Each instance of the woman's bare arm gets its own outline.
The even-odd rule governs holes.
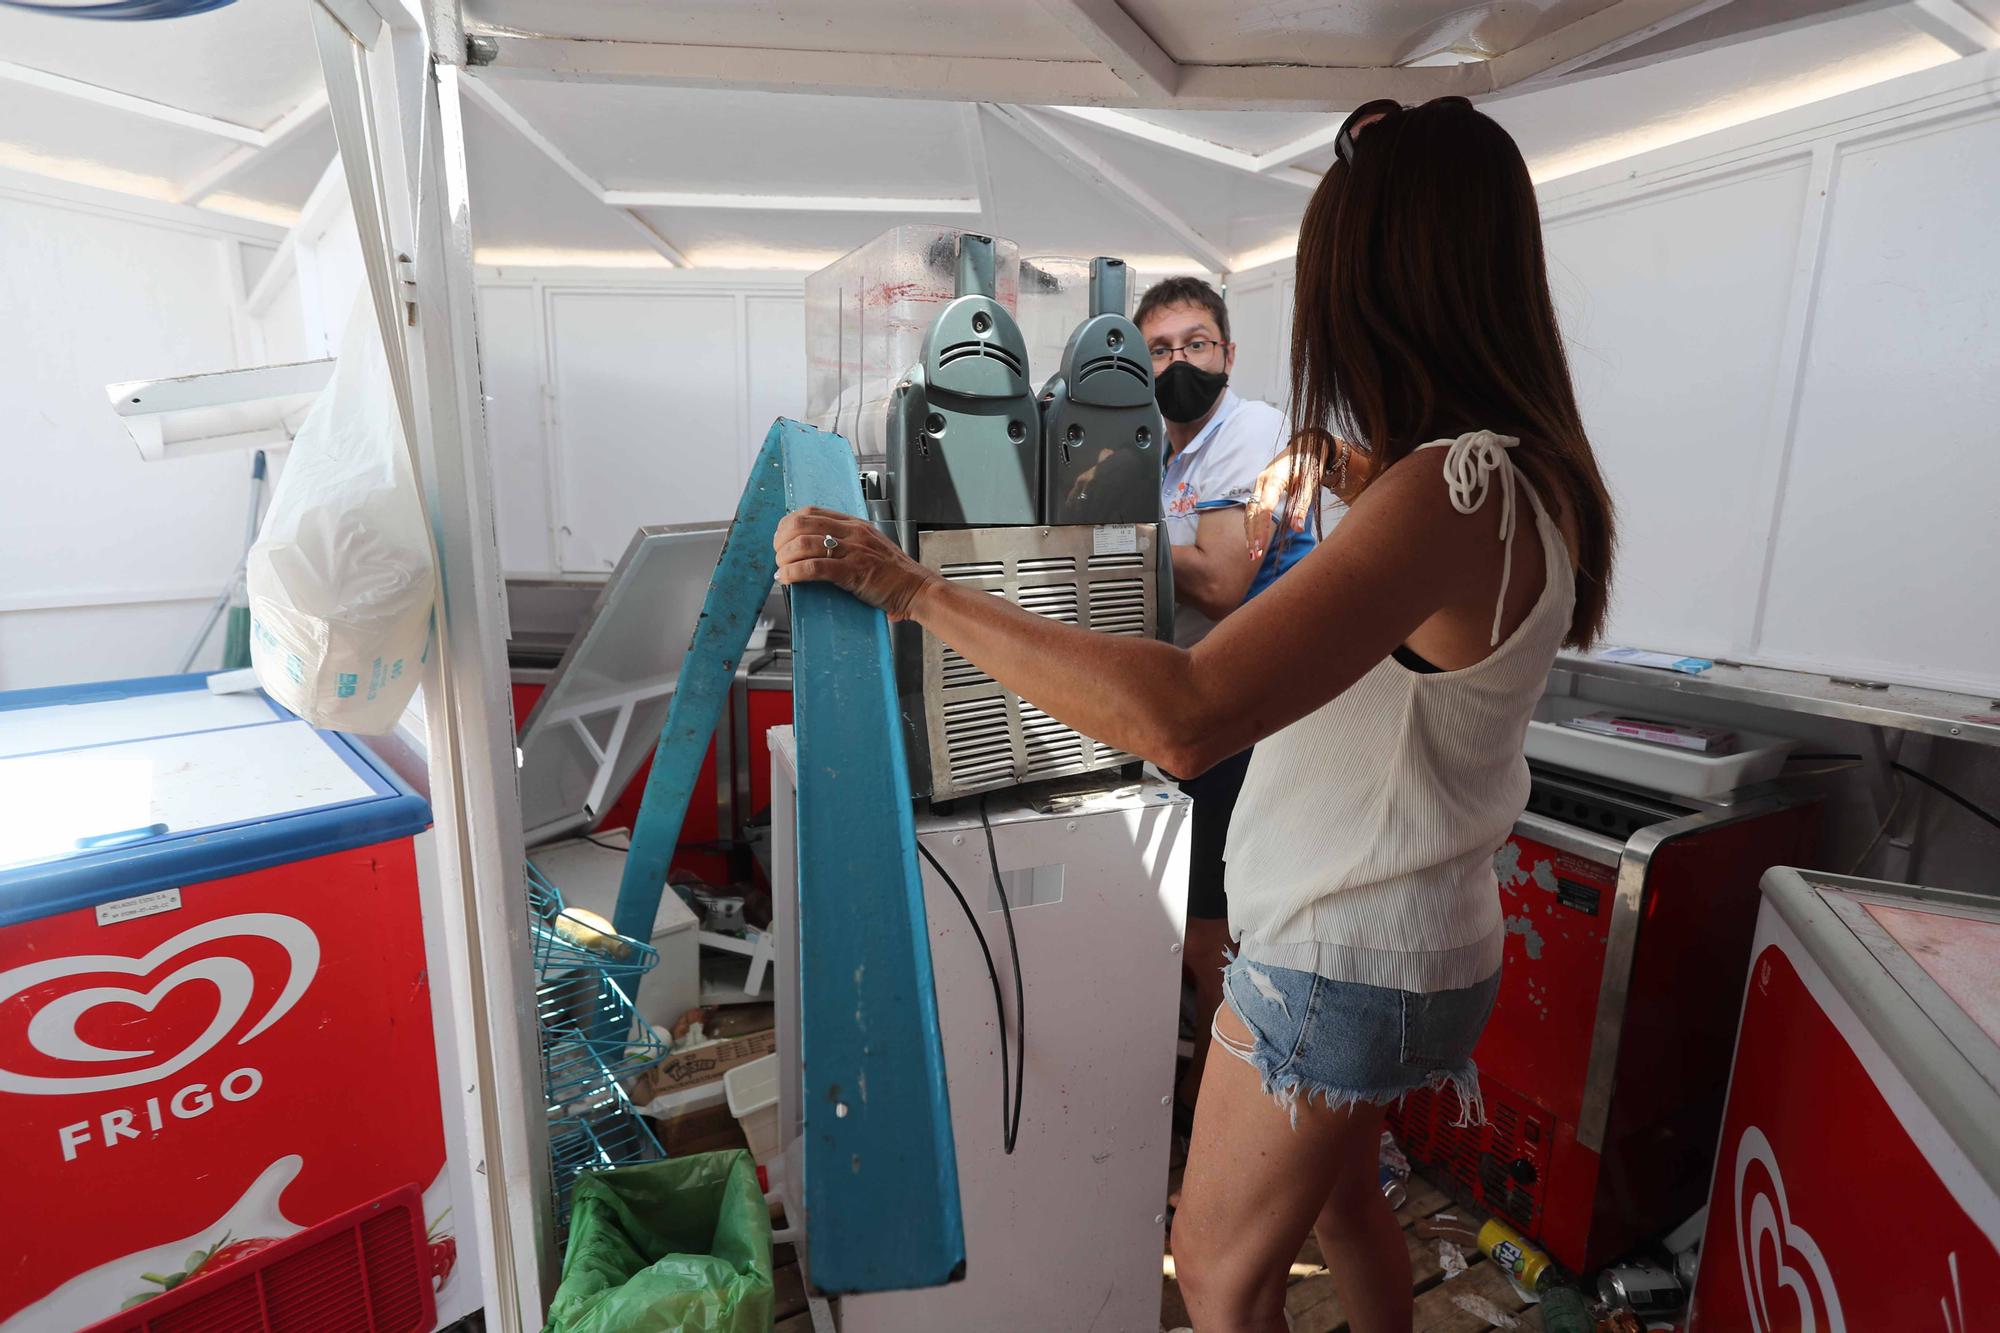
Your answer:
[[[1334,533],[1261,595],[1228,616],[1192,651],[1141,638],[1097,634],[1023,611],[997,597],[945,581],[911,561],[863,520],[818,509],[799,510],[782,522],[776,537],[780,583],[830,580],[898,619],[913,619],[1006,687],[1075,730],[1181,774],[1193,775],[1314,710],[1344,691],[1431,617],[1467,607],[1485,640],[1499,576],[1498,503],[1466,516],[1453,510],[1438,468],[1413,461],[1369,488]],[[828,534],[839,542],[832,555],[823,546]]]

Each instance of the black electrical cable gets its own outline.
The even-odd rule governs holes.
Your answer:
[[[1927,775],[1899,762],[1891,761],[1888,767],[1931,788],[1987,823],[2000,829],[2000,817],[1978,805],[1946,785]],[[1862,755],[1850,753],[1802,753],[1789,756],[1790,761],[1833,760],[1864,760]]]
[[[944,881],[963,910],[973,930],[988,969],[992,986],[1000,1037],[1002,1089],[1003,1143],[1009,1153],[1012,1149],[1011,1139],[1008,1134],[1009,1078],[1006,1055],[1006,1024],[1001,987],[992,954],[976,915],[952,877],[932,853],[919,840],[917,849]]]
[[[1890,766],[1897,771],[1931,788],[1982,820],[2000,829],[2000,818],[1964,797],[1949,787],[1926,775],[1900,763],[1892,762]]]
[[[981,794],[980,813],[989,855],[989,865],[1007,929],[1010,949],[1012,953],[1016,996],[1016,1065],[1013,1091],[1014,1095],[1011,1121],[1006,1127],[1004,1147],[1008,1154],[1012,1153],[1018,1136],[1025,1079],[1025,1025],[1024,986],[1018,945],[1012,921],[1011,910],[998,864],[997,851],[989,813],[987,795]]]

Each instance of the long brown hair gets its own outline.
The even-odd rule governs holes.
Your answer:
[[[1313,443],[1335,435],[1370,451],[1365,487],[1423,443],[1485,428],[1521,439],[1513,455],[1553,511],[1571,516],[1579,539],[1575,609],[1567,643],[1585,647],[1603,627],[1613,557],[1614,509],[1582,425],[1548,287],[1537,200],[1522,154],[1502,127],[1459,98],[1392,112],[1355,135],[1352,164],[1338,160],[1321,181],[1303,217],[1296,267],[1291,386],[1295,459],[1316,475],[1326,455]]]

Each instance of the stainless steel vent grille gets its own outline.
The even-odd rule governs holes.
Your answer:
[[[1105,632],[1145,636],[1157,622],[1154,525],[1133,528],[1031,527],[926,531],[919,536],[919,558],[949,580],[1001,596],[1037,614]],[[976,666],[928,634],[923,639],[924,710],[932,773],[932,798],[940,800],[994,788],[1117,767],[1133,762],[1133,756],[1083,736],[1002,688]],[[1097,551],[1107,544],[1135,549]]]

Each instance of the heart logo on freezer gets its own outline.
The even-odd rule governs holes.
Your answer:
[[[255,974],[249,964],[234,955],[216,953],[189,960],[148,989],[116,985],[96,986],[63,993],[43,1004],[27,1023],[29,1045],[45,1056],[67,1063],[86,1064],[152,1058],[151,1065],[119,1072],[51,1076],[27,1075],[0,1066],[0,1091],[44,1095],[70,1095],[138,1086],[175,1073],[222,1043],[248,1014],[255,992]],[[62,977],[122,973],[137,978],[148,977],[191,949],[220,940],[256,938],[275,942],[287,952],[288,975],[276,998],[237,1040],[239,1046],[265,1031],[295,1004],[312,982],[321,953],[313,931],[298,919],[274,913],[246,913],[205,922],[176,935],[139,958],[107,954],[79,955],[38,961],[0,973],[0,1004],[31,988]],[[127,1050],[96,1046],[77,1033],[77,1024],[87,1012],[103,1004],[128,1005],[151,1013],[172,991],[191,982],[207,982],[217,993],[216,1014],[199,1034],[175,1051]]]
[[[1812,1235],[1792,1219],[1780,1169],[1770,1144],[1760,1128],[1749,1126],[1739,1140],[1734,1171],[1736,1240],[1752,1333],[1771,1333],[1784,1326],[1774,1321],[1771,1298],[1788,1291],[1797,1305],[1799,1333],[1845,1333],[1844,1317],[1831,1273]],[[1751,1182],[1751,1167],[1760,1166],[1768,1180]]]

